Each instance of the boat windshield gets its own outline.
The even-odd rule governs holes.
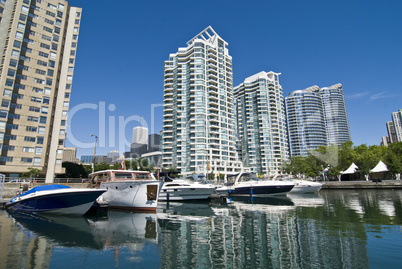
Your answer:
[[[131,173],[126,173],[116,172],[114,175],[115,178],[118,179],[131,179],[133,178],[133,174]]]
[[[238,182],[254,181],[258,181],[259,179],[256,174],[250,173],[244,173],[239,177]]]

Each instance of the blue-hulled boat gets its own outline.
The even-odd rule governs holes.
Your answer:
[[[17,211],[15,212],[36,213],[45,213],[75,215],[84,215],[91,207],[99,196],[107,190],[105,189],[71,188],[68,186],[54,184],[54,185],[37,186],[22,194],[16,196],[6,203],[5,208],[10,212]]]

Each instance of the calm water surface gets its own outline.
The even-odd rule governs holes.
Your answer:
[[[402,268],[402,190],[330,190],[322,190],[316,195],[290,195],[282,198],[233,200],[230,204],[213,202],[207,203],[182,203],[160,204],[157,213],[136,213],[109,211],[106,216],[90,217],[38,217],[11,215],[0,209],[0,268],[202,268]]]

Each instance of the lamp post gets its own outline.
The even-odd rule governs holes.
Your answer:
[[[96,157],[96,148],[97,138],[99,138],[95,135],[91,134],[91,138],[93,136],[95,137],[94,150],[94,154],[92,162],[92,173],[94,173],[95,155]]]

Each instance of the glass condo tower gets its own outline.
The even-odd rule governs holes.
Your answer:
[[[234,109],[232,73],[232,59],[227,48],[228,44],[209,26],[189,41],[186,47],[179,48],[177,53],[170,54],[164,66],[164,94],[163,117],[162,146],[162,166],[166,169],[173,166],[183,174],[191,174],[195,173],[205,174],[209,173],[220,174],[230,174],[239,170],[240,164],[237,157],[235,135]]]

